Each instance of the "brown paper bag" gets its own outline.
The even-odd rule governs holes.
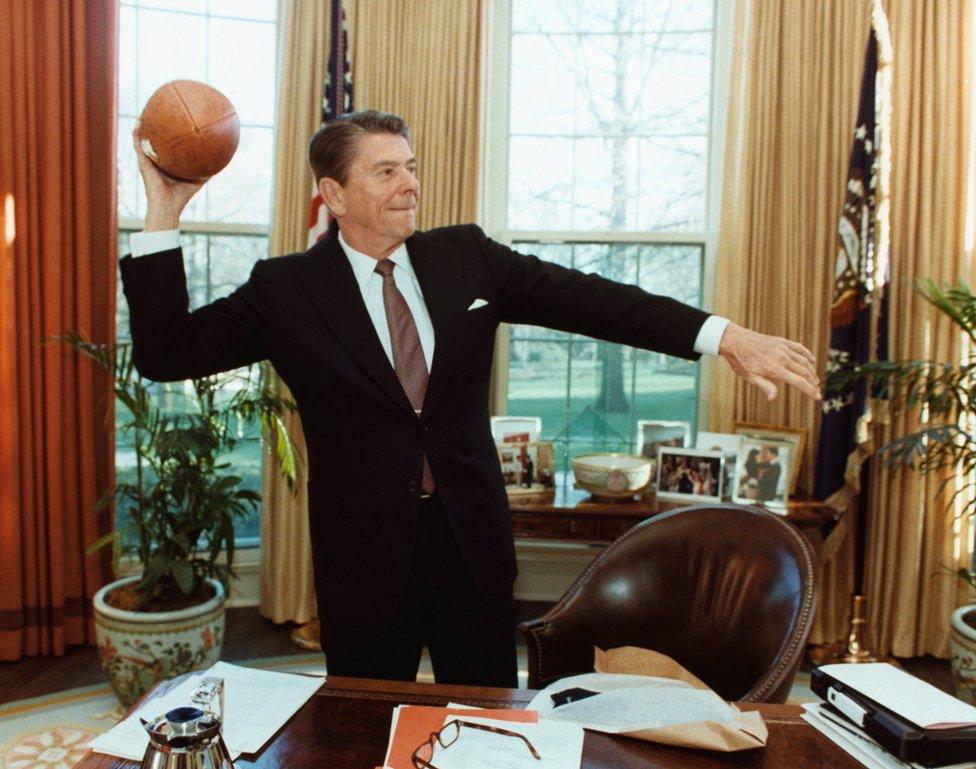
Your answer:
[[[707,722],[687,723],[665,727],[648,729],[625,733],[630,737],[658,743],[694,748],[729,752],[757,748],[765,745],[768,737],[768,731],[760,713],[755,711],[742,712],[731,703],[732,723]],[[697,689],[710,691],[707,686],[670,657],[653,651],[636,647],[621,647],[605,651],[595,647],[595,657],[594,668],[597,673],[643,675],[682,681]]]

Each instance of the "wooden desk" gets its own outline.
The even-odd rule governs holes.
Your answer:
[[[530,691],[403,683],[331,677],[259,754],[239,759],[235,766],[268,769],[371,769],[380,765],[385,755],[393,706],[397,704],[442,705],[454,701],[485,707],[524,707],[535,693]],[[711,753],[663,746],[591,732],[586,732],[582,769],[674,769],[690,767],[697,769],[749,768],[786,769],[812,769],[817,766],[838,769],[858,769],[862,766],[799,718],[799,707],[782,705],[742,705],[762,711],[771,735],[764,749],[729,754]],[[137,763],[91,753],[77,765],[77,769],[131,769]]]
[[[695,503],[661,500],[651,497],[638,500],[618,502],[595,500],[586,492],[573,488],[571,474],[557,473],[554,492],[529,497],[509,499],[515,538],[567,541],[595,544],[608,544],[641,521],[656,514]],[[817,549],[822,542],[822,529],[834,519],[835,511],[819,502],[794,500],[789,502],[786,517],[800,529]]]

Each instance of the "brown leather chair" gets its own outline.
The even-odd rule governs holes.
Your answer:
[[[605,649],[629,645],[651,649],[672,657],[728,701],[785,702],[804,649],[817,599],[817,558],[809,542],[785,518],[754,507],[720,504],[681,508],[645,520],[612,543],[584,571],[551,610],[542,617],[519,626],[528,640],[529,688],[542,688],[558,678],[593,671],[594,646]]]

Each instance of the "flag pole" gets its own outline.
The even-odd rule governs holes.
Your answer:
[[[843,364],[887,359],[887,285],[889,276],[890,222],[890,129],[892,52],[886,17],[880,0],[871,0],[871,27],[844,209],[840,224],[841,249],[831,310],[831,340],[827,378]],[[817,495],[842,515],[826,549],[836,551],[852,516],[856,516],[855,579],[846,638],[812,648],[809,656],[814,665],[892,661],[876,651],[869,633],[865,577],[868,523],[869,457],[873,450],[872,424],[887,422],[887,402],[863,382],[824,402],[816,487]],[[841,468],[830,457],[843,439],[849,440],[845,466]]]

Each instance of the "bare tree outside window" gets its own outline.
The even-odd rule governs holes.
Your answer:
[[[507,228],[523,251],[699,305],[701,299],[710,110],[713,6],[708,0],[569,0],[514,0],[512,7],[508,213]],[[685,362],[540,329],[513,326],[510,353],[510,411],[543,414],[546,437],[569,434],[567,455],[632,439],[636,419],[653,417],[689,420],[694,416],[697,382],[694,369]],[[633,243],[614,239],[615,232],[702,233],[699,244]],[[597,233],[593,243],[542,244],[517,238],[519,232]],[[588,408],[603,433],[588,436],[572,434],[571,425]]]

